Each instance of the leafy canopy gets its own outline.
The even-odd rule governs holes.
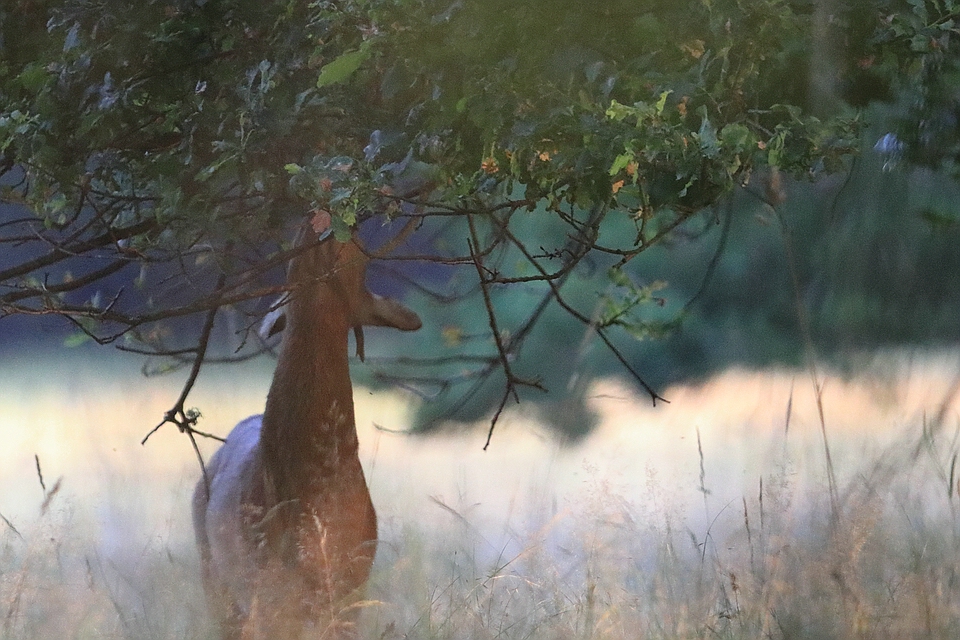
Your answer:
[[[253,237],[314,205],[329,209],[349,226],[359,216],[391,214],[390,196],[405,195],[396,183],[425,194],[424,182],[435,188],[429,200],[455,208],[466,200],[485,201],[515,195],[557,211],[567,203],[586,209],[599,204],[642,219],[700,208],[745,179],[755,167],[776,166],[799,174],[833,168],[851,146],[851,119],[817,119],[802,110],[803,81],[789,87],[801,51],[812,45],[809,7],[782,2],[608,2],[597,8],[566,0],[455,2],[379,0],[345,2],[149,1],[135,4],[106,0],[13,1],[4,12],[1,138],[6,165],[17,164],[28,172],[27,204],[54,225],[65,223],[79,202],[117,215],[114,226],[152,218],[179,246]]]
[[[157,322],[241,304],[272,291],[263,274],[289,256],[288,231],[309,213],[327,215],[341,239],[364,220],[411,220],[427,235],[407,257],[459,266],[472,276],[495,349],[486,371],[503,371],[508,395],[537,381],[515,377],[509,367],[542,309],[537,303],[513,329],[497,325],[498,302],[509,285],[532,286],[579,320],[594,327],[614,352],[607,330],[620,325],[643,335],[628,319],[636,308],[655,299],[649,286],[616,272],[703,208],[760,175],[809,178],[842,168],[845,157],[855,152],[861,123],[856,107],[877,98],[907,100],[902,149],[919,154],[936,143],[938,162],[956,157],[956,130],[930,114],[956,98],[956,3],[883,0],[821,3],[808,0],[610,0],[601,4],[562,0],[349,0],[334,2],[235,0],[5,0],[0,7],[0,164],[4,200],[26,206],[31,216],[1,223],[11,231],[0,242],[17,247],[18,263],[0,266],[0,315],[57,312],[100,341],[132,336],[162,352],[165,346],[147,329]],[[564,299],[560,288],[587,255],[608,256],[622,300],[607,303],[599,316]],[[90,296],[90,287],[108,278],[113,287]],[[939,126],[910,137],[919,120]]]

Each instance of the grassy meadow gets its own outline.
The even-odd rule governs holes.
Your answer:
[[[653,407],[614,380],[595,385],[591,400],[602,417],[600,428],[577,447],[558,443],[523,406],[505,420],[484,453],[485,424],[433,438],[403,435],[410,404],[401,396],[356,389],[362,458],[380,518],[381,541],[362,620],[363,637],[388,639],[789,638],[960,638],[959,403],[955,397],[960,355],[947,351],[876,356],[864,362],[863,372],[850,380],[829,372],[819,373],[819,395],[809,371],[731,371],[700,385],[665,390],[670,403]],[[174,402],[185,374],[143,379],[137,358],[68,351],[3,356],[0,368],[0,638],[213,638],[200,587],[187,503],[199,470],[188,441],[168,425],[141,447],[140,441]],[[261,410],[273,363],[266,360],[231,368],[205,370],[191,403],[204,413],[199,428],[223,435],[240,419]],[[208,457],[217,443],[201,443]]]

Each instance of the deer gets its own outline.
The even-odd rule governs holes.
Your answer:
[[[318,240],[307,225],[296,245],[304,250],[290,260],[287,276],[288,299],[284,307],[285,320],[279,353],[263,414],[250,417],[237,424],[207,465],[193,495],[193,519],[206,598],[224,640],[327,638],[354,638],[362,593],[372,568],[377,542],[377,519],[360,462],[349,363],[348,332],[355,332],[357,356],[363,360],[362,326],[383,326],[411,332],[421,327],[420,317],[397,301],[370,293],[365,284],[368,259],[355,238],[342,243],[327,233]]]

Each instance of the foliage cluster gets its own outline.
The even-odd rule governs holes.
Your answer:
[[[456,274],[423,268],[411,275],[433,298],[473,305],[472,316],[482,318],[483,353],[457,338],[448,342],[476,380],[487,381],[496,372],[505,389],[499,407],[524,388],[541,388],[537,375],[513,371],[525,339],[552,303],[593,331],[656,400],[657,394],[620,352],[610,331],[619,327],[634,335],[657,335],[664,327],[638,320],[637,310],[659,301],[648,283],[621,273],[635,257],[668,238],[690,217],[746,184],[769,183],[764,198],[779,205],[778,176],[810,179],[841,168],[860,140],[861,114],[854,107],[878,98],[903,100],[905,120],[893,151],[941,163],[954,155],[956,8],[951,1],[812,2],[807,0],[694,0],[682,2],[612,0],[599,7],[570,1],[369,0],[255,2],[251,0],[149,0],[133,5],[112,0],[7,0],[0,8],[0,168],[4,201],[24,206],[30,212],[0,221],[0,243],[12,248],[12,264],[0,264],[0,315],[58,313],[100,342],[135,341],[148,351],[202,361],[207,354],[203,328],[232,313],[248,331],[266,306],[255,301],[284,290],[270,273],[290,255],[289,230],[311,213],[329,214],[337,236],[390,223],[419,231],[394,259],[448,265]],[[595,299],[563,289],[571,273],[612,267],[615,292],[597,315]],[[499,317],[507,295],[528,297],[527,308],[507,326]],[[186,318],[174,331],[156,323]]]

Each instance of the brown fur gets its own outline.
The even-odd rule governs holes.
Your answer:
[[[339,638],[353,636],[358,603],[374,558],[377,533],[376,517],[359,459],[348,357],[348,333],[361,325],[380,325],[415,331],[420,325],[419,317],[396,302],[371,295],[364,286],[366,259],[354,243],[339,243],[330,238],[292,260],[287,282],[295,287],[286,309],[286,329],[263,417],[255,416],[238,424],[208,466],[209,488],[201,478],[194,495],[194,524],[201,555],[205,591],[225,639],[255,639]]]

